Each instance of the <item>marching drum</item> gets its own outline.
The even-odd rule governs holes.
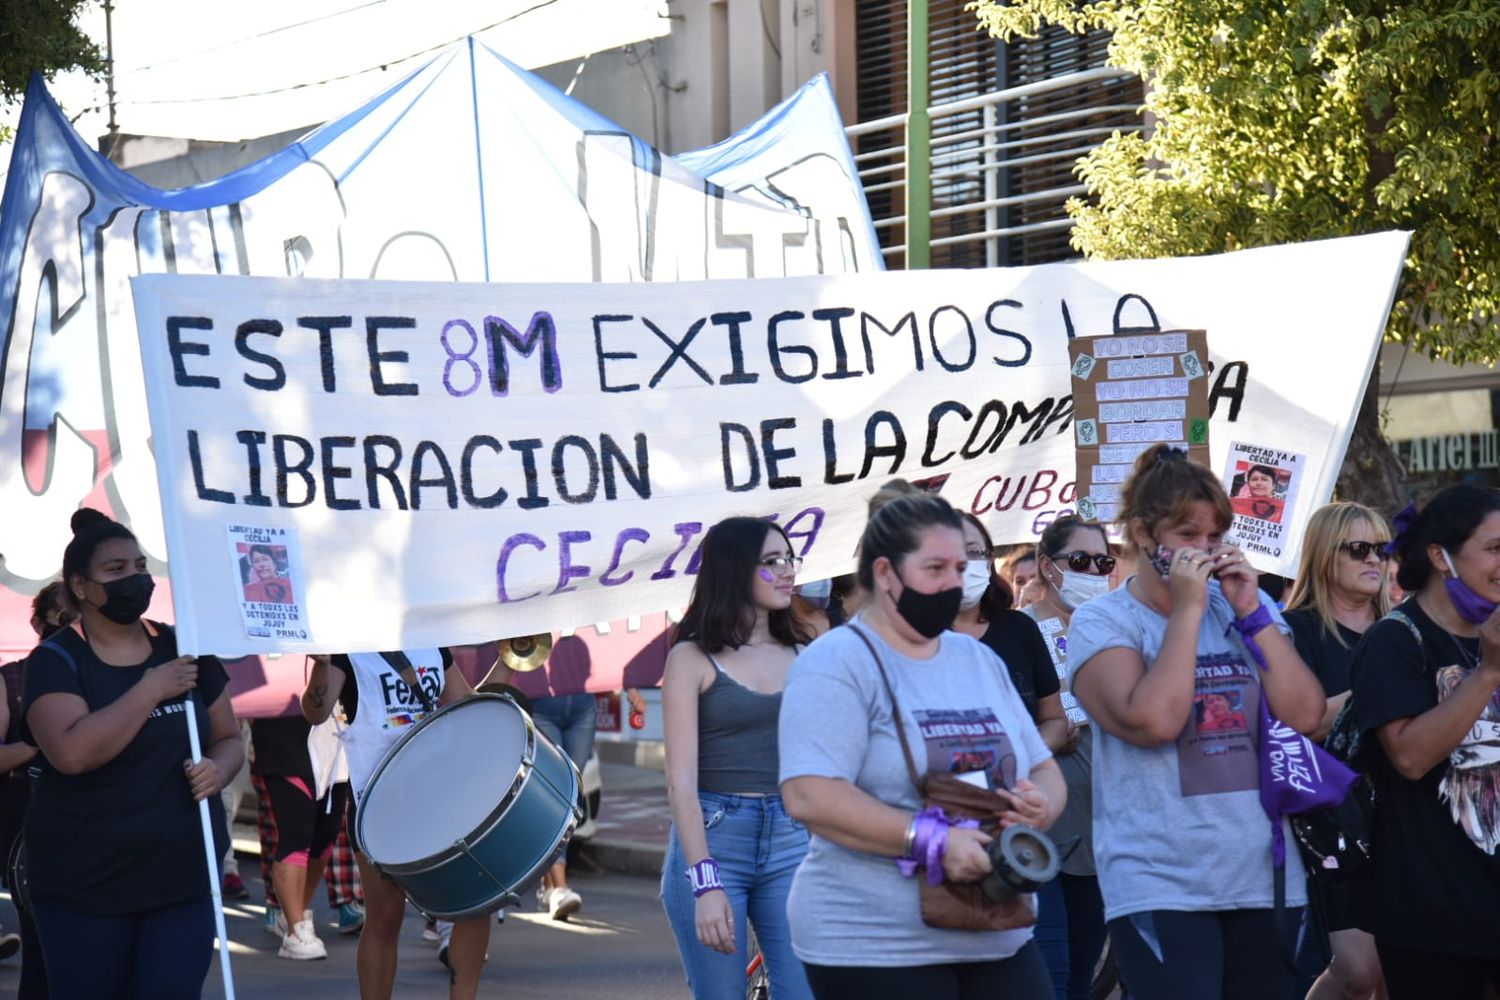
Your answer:
[[[359,801],[356,816],[358,842],[373,865],[400,885],[414,905],[429,916],[453,920],[484,914],[519,902],[517,891],[539,878],[566,844],[582,816],[578,808],[579,774],[560,749],[536,730],[530,717],[506,695],[481,694],[443,707],[424,718],[389,751],[376,768]]]

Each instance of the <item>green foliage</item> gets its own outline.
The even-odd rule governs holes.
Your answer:
[[[1049,23],[1074,32],[1110,30],[1110,64],[1139,74],[1146,83],[1147,134],[1117,133],[1078,164],[1091,197],[1069,201],[1075,248],[1094,258],[1178,256],[1395,229],[1414,231],[1388,334],[1457,363],[1500,360],[1500,141],[1500,0],[1095,0],[980,0],[969,5],[992,35],[1032,37]]]
[[[104,69],[104,57],[94,43],[76,27],[75,20],[88,0],[0,0],[0,103],[9,103],[23,95],[29,76],[33,69],[42,71],[49,81],[58,71],[80,69],[99,75]]]

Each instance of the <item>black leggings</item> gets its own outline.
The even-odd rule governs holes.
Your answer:
[[[1266,909],[1203,912],[1156,910],[1114,919],[1108,925],[1122,979],[1128,982],[1132,1000],[1260,1000],[1289,996],[1295,977],[1279,944],[1272,910]],[[1286,910],[1287,937],[1286,954],[1293,953],[1302,920],[1301,907]]]
[[[1015,955],[1001,960],[898,967],[836,966],[804,965],[815,1000],[867,1000],[872,997],[907,997],[927,1000],[1051,1000],[1053,993],[1050,977],[1035,942],[1029,941]]]
[[[1376,945],[1389,996],[1393,1000],[1426,1000],[1439,997],[1449,1000],[1482,1000],[1486,995],[1486,985],[1500,988],[1500,959],[1451,954],[1440,954],[1401,947],[1377,938]]]
[[[86,915],[41,902],[34,903],[34,915],[44,951],[48,980],[53,997],[127,1000],[195,1000],[200,997],[214,956],[215,921],[211,899],[206,893],[198,899],[152,911],[108,917]]]

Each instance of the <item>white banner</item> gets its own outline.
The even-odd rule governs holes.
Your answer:
[[[151,275],[133,280],[182,649],[193,652],[364,650],[485,641],[679,606],[688,599],[703,531],[731,513],[776,517],[806,560],[804,580],[850,570],[868,496],[885,478],[940,479],[943,496],[986,519],[998,539],[1031,538],[1074,500],[1068,335],[1202,328],[1208,332],[1214,466],[1223,467],[1231,440],[1307,457],[1297,505],[1287,507],[1278,544],[1255,560],[1260,569],[1290,573],[1306,516],[1330,495],[1401,268],[1407,235],[1394,233],[1191,259],[690,283],[472,285]],[[257,585],[249,553],[225,549],[236,529],[271,541],[259,562],[269,588]],[[292,598],[284,610],[261,598],[272,592]]]

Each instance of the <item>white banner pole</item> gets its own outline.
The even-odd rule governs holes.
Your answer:
[[[234,1000],[235,995],[229,950],[229,943],[224,915],[218,862],[207,797],[198,802],[201,825],[204,841],[207,872],[212,896],[217,938],[219,942],[220,962],[226,1000]],[[196,719],[195,704],[190,694],[186,714],[191,758],[194,765],[202,760],[201,743]]]

